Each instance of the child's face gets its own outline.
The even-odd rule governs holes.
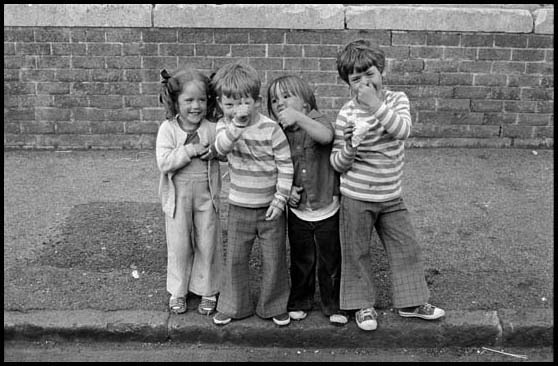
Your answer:
[[[308,112],[308,106],[303,99],[295,95],[277,88],[274,97],[272,94],[271,105],[274,116],[278,116],[280,112],[290,107],[300,112],[307,114]]]
[[[205,90],[202,86],[192,82],[186,84],[184,89],[178,97],[179,114],[183,122],[190,124],[195,125],[200,123],[206,115],[207,111],[207,98]]]
[[[348,75],[349,84],[350,88],[353,95],[358,95],[359,85],[364,84],[370,87],[374,87],[378,92],[382,89],[383,85],[382,80],[382,73],[378,70],[376,66],[372,66],[365,71],[360,73],[354,72]]]
[[[226,121],[230,122],[234,117],[242,123],[248,125],[253,121],[257,114],[261,103],[260,99],[255,100],[250,96],[245,96],[241,98],[236,98],[224,96],[220,96],[218,100],[225,119]]]

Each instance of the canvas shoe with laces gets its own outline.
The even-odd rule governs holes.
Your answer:
[[[289,313],[288,314],[291,319],[296,320],[302,320],[306,318],[308,313],[302,310],[297,310],[295,311],[289,311]]]
[[[427,303],[419,306],[407,308],[401,308],[398,312],[400,316],[405,317],[415,317],[427,320],[433,320],[438,319],[444,316],[446,312],[442,309]]]
[[[337,313],[329,316],[329,320],[332,325],[341,326],[342,326],[348,323],[348,318],[347,314],[343,313]]]
[[[362,309],[355,313],[355,320],[359,328],[366,331],[371,331],[377,329],[377,314],[373,307],[367,308]]]
[[[284,326],[289,324],[290,322],[290,318],[289,313],[284,313],[273,317],[272,319],[275,324],[280,326]]]
[[[213,322],[217,325],[225,325],[231,322],[232,318],[229,316],[220,312],[217,312],[213,318]]]
[[[211,297],[202,297],[199,304],[198,308],[198,312],[203,315],[209,315],[215,311],[217,302],[215,296]]]

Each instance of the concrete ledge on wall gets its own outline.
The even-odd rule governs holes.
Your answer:
[[[355,5],[345,6],[341,4],[136,4],[4,4],[4,26],[109,27],[248,28],[301,29],[376,29],[434,31],[458,31],[553,34],[554,22],[554,6],[549,4],[538,5],[518,4],[514,5],[452,4]]]
[[[199,27],[210,28],[260,28],[293,29],[344,29],[344,6],[340,4],[226,4],[219,5],[213,4],[195,4],[191,5],[173,4],[156,4],[154,11],[154,27],[186,27],[195,28]]]
[[[70,27],[74,26],[85,27],[151,27],[151,13],[152,5],[148,4],[4,4],[4,27],[9,26],[39,26]]]
[[[453,31],[498,32],[521,33],[529,33],[533,31],[533,20],[531,14],[528,10],[520,9],[483,8],[445,7],[400,5],[385,5],[381,6],[353,6],[347,7],[346,16],[347,29],[381,29],[404,30]]]

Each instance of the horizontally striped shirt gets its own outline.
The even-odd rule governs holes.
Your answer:
[[[329,163],[340,173],[340,190],[341,194],[354,199],[372,202],[383,202],[398,198],[401,194],[401,186],[402,170],[404,163],[404,140],[409,137],[411,126],[410,108],[409,101],[405,93],[399,92],[385,91],[385,100],[376,112],[372,113],[354,99],[350,100],[341,108],[336,121],[334,143]],[[345,126],[355,123],[357,119],[364,120],[370,125],[370,129],[355,152],[346,147],[343,132]]]
[[[237,127],[231,122],[226,122],[223,118],[217,123],[215,148],[220,155],[227,155],[228,160],[230,180],[229,203],[244,207],[255,208],[266,207],[272,205],[283,210],[290,194],[293,177],[293,166],[288,141],[280,126],[273,121],[259,112],[257,121],[246,127],[242,128]]]

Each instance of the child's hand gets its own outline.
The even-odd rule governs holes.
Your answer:
[[[354,125],[352,124],[348,124],[350,125],[346,125],[343,131],[344,139],[344,140],[350,144],[353,135],[354,129]]]
[[[301,196],[300,193],[305,189],[302,187],[292,186],[288,203],[289,206],[295,208],[299,206]]]
[[[288,107],[280,112],[279,113],[277,117],[278,117],[278,121],[280,125],[284,128],[291,126],[296,124],[300,117],[300,112],[296,110],[291,107]]]
[[[244,105],[240,105],[235,108],[235,113],[232,123],[238,127],[246,127],[250,122],[250,111],[248,106]]]
[[[266,212],[265,222],[266,221],[270,221],[274,220],[278,218],[282,215],[282,210],[277,207],[273,206],[270,206]]]
[[[213,146],[206,146],[207,150],[206,152],[200,155],[200,159],[203,160],[209,160],[213,159],[217,156],[217,152],[215,151]]]
[[[357,101],[362,104],[369,108],[373,109],[375,112],[379,108],[382,102],[380,98],[381,94],[374,86],[375,85],[362,83],[358,85],[357,94]]]
[[[183,147],[186,149],[186,152],[190,158],[196,157],[205,154],[208,150],[208,146],[200,143],[195,143],[197,144],[188,144]]]

